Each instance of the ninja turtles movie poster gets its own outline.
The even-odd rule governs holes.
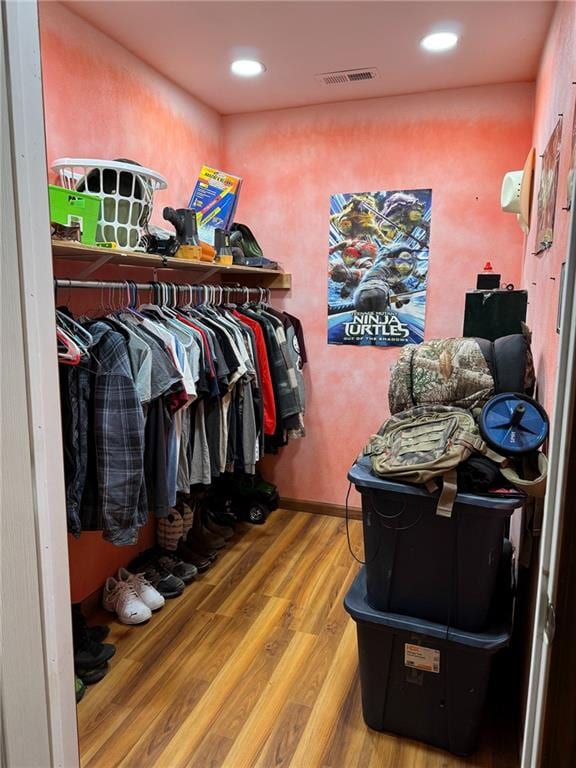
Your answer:
[[[331,196],[330,223],[328,298],[328,344],[386,347],[422,342],[424,333],[432,191],[428,190],[403,190],[336,194]]]

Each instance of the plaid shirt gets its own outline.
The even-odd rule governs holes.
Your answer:
[[[144,414],[132,374],[126,341],[122,335],[103,322],[96,321],[85,325],[95,340],[90,352],[95,362],[85,374],[91,377],[91,422],[89,436],[95,461],[95,471],[91,488],[88,477],[82,500],[82,517],[96,519],[98,529],[104,530],[104,538],[118,546],[133,544],[137,541],[138,529],[144,522],[138,512],[143,502],[142,498],[144,463]]]

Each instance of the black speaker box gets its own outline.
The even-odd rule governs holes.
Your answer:
[[[517,290],[511,291],[505,290],[477,291],[467,292],[466,297],[463,334],[466,337],[477,337],[492,340],[508,335],[522,332],[522,323],[526,321],[527,299],[527,290]]]

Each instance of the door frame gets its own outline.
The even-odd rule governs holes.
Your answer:
[[[36,0],[9,0],[0,5],[0,141],[2,154],[0,174],[2,330],[2,609],[2,699],[0,761],[6,765],[75,767],[79,763],[74,683],[62,451],[56,345],[53,320],[54,306],[48,208],[38,12]],[[555,405],[550,452],[549,486],[545,505],[536,614],[521,768],[535,768],[539,766],[551,649],[546,630],[550,610],[557,596],[559,542],[562,535],[570,431],[573,423],[576,350],[576,197],[575,193],[566,266]]]
[[[571,217],[561,301],[560,336],[558,354],[558,364],[549,455],[548,485],[544,506],[536,606],[531,656],[528,696],[522,751],[521,768],[538,768],[541,764],[551,657],[555,652],[553,643],[558,603],[558,582],[561,564],[561,548],[565,517],[570,510],[570,500],[567,494],[570,470],[576,460],[572,438],[576,398],[576,184],[572,198]]]
[[[38,13],[36,0],[9,0],[0,4],[0,107],[1,181],[0,193],[1,289],[2,416],[1,421],[2,479],[2,762],[8,766],[75,768],[79,763],[75,696],[64,484],[49,213]]]

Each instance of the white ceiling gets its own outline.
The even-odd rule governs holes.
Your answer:
[[[65,3],[68,7],[190,93],[223,114],[229,114],[493,83],[531,81],[534,77],[555,3],[534,1],[396,2],[333,1],[289,2],[274,0],[263,2],[212,0],[207,2],[160,0],[143,2],[136,0],[78,0]],[[430,54],[420,49],[419,40],[432,30],[458,28],[462,37],[457,50],[442,54]],[[329,86],[317,82],[314,75],[334,70],[365,68],[377,67],[381,75],[377,80]],[[244,81],[229,73],[230,61],[242,56],[259,58],[268,69],[262,77]]]

